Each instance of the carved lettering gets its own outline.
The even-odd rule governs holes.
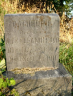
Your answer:
[[[35,20],[32,20],[31,22],[31,26],[34,27],[35,27]]]
[[[36,25],[36,27],[40,26],[41,27],[45,26],[46,28],[51,25],[48,24],[50,24],[49,20],[48,22],[46,21],[42,21],[44,20],[40,21],[42,22],[34,20],[30,21],[24,20],[26,21],[17,21],[19,22],[13,21],[13,27],[15,28],[19,27],[18,28],[22,26],[29,27],[35,27]]]
[[[45,21],[43,21],[42,20],[41,25],[42,28],[43,24],[45,24]]]

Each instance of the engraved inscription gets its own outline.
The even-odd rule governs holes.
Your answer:
[[[55,43],[59,42],[59,38],[55,38],[49,37],[45,38],[47,37],[38,37],[40,38],[36,37],[38,38],[34,37],[36,38],[32,37],[34,38],[31,37],[29,38],[23,38],[25,39],[21,38],[19,40],[20,42],[27,43],[47,43],[52,42],[50,43]],[[15,39],[14,42],[18,42],[18,39]],[[9,41],[8,40],[8,42],[9,42]]]
[[[50,25],[50,24],[49,20],[48,22],[44,20],[45,21],[38,21],[34,20],[30,21],[24,20],[26,21],[17,21],[19,22],[13,21],[13,27],[16,28],[20,28],[21,26],[24,27],[38,27],[38,26],[42,28],[44,25],[47,29]]]
[[[10,48],[8,48],[7,51],[9,53],[14,53],[14,48],[12,47]]]

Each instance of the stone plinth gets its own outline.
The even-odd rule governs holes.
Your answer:
[[[33,74],[15,74],[11,72],[7,72],[7,77],[11,78],[12,77],[16,80],[17,84],[13,87],[20,93],[20,96],[71,96],[72,81],[72,77],[65,69],[61,63],[59,67],[59,68],[54,70],[40,71],[36,72]]]

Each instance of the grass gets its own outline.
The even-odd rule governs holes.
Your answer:
[[[59,54],[59,58],[60,64],[61,62],[73,77],[73,43],[69,44],[71,43],[66,44],[68,43],[60,43]]]
[[[72,43],[68,43],[65,42],[61,43],[60,42],[59,53],[59,62],[62,63],[67,70],[72,76],[72,87],[73,85],[73,41]],[[73,96],[73,86],[72,88],[72,96]]]

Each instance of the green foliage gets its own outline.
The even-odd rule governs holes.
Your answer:
[[[15,96],[19,96],[19,93],[15,91],[17,90],[13,89],[11,92],[11,95]]]
[[[19,95],[16,91],[15,89],[10,89],[9,86],[11,86],[15,85],[15,80],[13,78],[9,79],[3,76],[1,70],[0,73],[0,96],[19,96]]]
[[[62,43],[60,44],[59,53],[59,58],[60,64],[61,62],[73,77],[73,43],[71,44]],[[72,89],[72,96],[73,96],[73,87]],[[72,80],[72,86],[73,84],[73,78]]]
[[[0,61],[0,68],[2,72],[4,72],[6,67],[5,64],[5,59],[2,59],[1,63]]]
[[[11,78],[10,81],[10,86],[13,85],[15,85],[15,82],[13,78]]]
[[[52,0],[53,3],[55,8],[56,8],[57,12],[59,12],[59,15],[62,16],[63,12],[66,12],[67,17],[73,9],[72,7],[73,7],[73,6],[69,5],[72,3],[73,3],[73,1],[69,0]],[[50,0],[48,0],[48,1],[49,1]],[[65,4],[64,5],[64,3],[65,3]]]
[[[60,48],[59,51],[60,49],[59,54],[59,59],[60,63],[62,63],[71,74],[73,77],[73,44],[60,43],[62,44],[60,44]]]
[[[0,45],[0,63],[3,58],[6,59],[5,50],[5,39],[1,38]]]
[[[70,13],[73,9],[73,1],[69,0],[71,1],[66,1],[64,6],[65,6],[64,10],[65,8],[64,12],[65,11],[67,16],[71,15],[71,13]]]
[[[2,37],[0,43],[0,67],[2,72],[4,72],[6,68],[5,63],[6,58],[5,51],[5,41]]]

